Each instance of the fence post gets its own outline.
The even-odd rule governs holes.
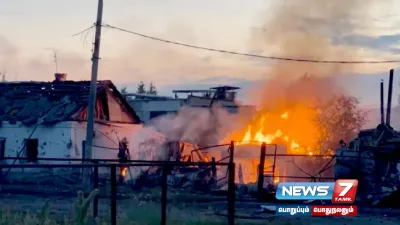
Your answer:
[[[215,157],[212,157],[211,160],[212,166],[211,164],[212,177],[215,178],[216,178],[217,172],[216,165],[216,161]]]
[[[3,162],[4,161],[0,160],[0,193],[2,191],[3,177],[3,167],[2,166]]]
[[[116,194],[117,190],[116,186],[117,184],[116,169],[116,165],[112,165],[111,168],[111,225],[116,225],[117,223],[116,221],[117,217],[117,213],[116,198]]]
[[[216,161],[215,157],[212,157],[211,160],[212,166],[211,164],[212,180],[212,188],[215,188],[216,187],[217,175]]]
[[[98,167],[97,160],[95,163],[93,177],[93,189],[98,189],[99,178],[98,175]],[[98,195],[96,195],[93,202],[93,216],[95,219],[98,215],[98,202],[99,198]]]
[[[264,141],[261,146],[260,162],[258,166],[258,178],[257,189],[258,197],[261,198],[264,185],[264,171],[266,151],[266,144]]]
[[[165,165],[163,165],[162,168],[161,189],[162,187],[161,205],[161,225],[166,225],[166,221],[167,201],[167,179],[168,167]]]
[[[274,156],[272,170],[272,184],[275,184],[275,176],[276,166],[277,150],[277,145],[274,145]],[[278,175],[278,180],[279,178],[279,173]]]
[[[231,141],[230,148],[230,159],[228,167],[229,172],[228,179],[228,224],[230,225],[234,225],[235,215],[235,199],[236,195],[235,190],[235,173],[234,154],[234,143],[235,142]]]

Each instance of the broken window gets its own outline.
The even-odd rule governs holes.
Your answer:
[[[4,160],[5,156],[5,143],[6,139],[4,138],[0,138],[0,161],[3,160]]]
[[[38,139],[25,139],[25,155],[27,159],[28,162],[37,162],[38,156]]]

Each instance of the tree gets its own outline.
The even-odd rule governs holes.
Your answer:
[[[125,86],[121,88],[120,93],[124,95],[127,94],[127,87]]]
[[[152,82],[150,83],[149,92],[148,90],[147,94],[152,95],[157,95],[157,90],[153,83]]]
[[[367,122],[367,111],[360,109],[359,105],[359,101],[356,97],[341,95],[340,96],[336,96],[319,107],[319,112],[316,119],[316,125],[319,132],[319,136],[317,144],[321,154],[326,154],[337,148],[341,139],[347,143],[348,143],[355,138],[357,134],[365,123]]]
[[[318,112],[314,119],[314,123],[318,135],[314,146],[311,146],[310,150],[312,150],[314,154],[328,155],[332,155],[339,146],[339,141],[342,140],[348,144],[351,141],[355,138],[367,119],[367,111],[362,110],[359,105],[359,101],[356,97],[344,95],[337,95],[321,102],[312,108]],[[292,161],[295,170],[287,173],[299,173],[299,171],[309,176],[311,175],[315,176],[318,172],[320,176],[332,176],[333,170],[326,168],[331,158],[319,157],[312,157],[300,158],[294,157]],[[325,168],[324,172],[321,171]]]
[[[120,92],[126,100],[131,100],[131,97],[127,96],[124,95],[128,94],[127,89],[127,87],[125,86],[121,88],[120,91]]]
[[[137,91],[138,94],[146,94],[145,85],[143,81],[141,81],[138,86]]]

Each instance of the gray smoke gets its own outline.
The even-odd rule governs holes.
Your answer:
[[[185,107],[180,109],[176,115],[172,114],[158,117],[149,122],[148,126],[156,130],[166,136],[167,139],[173,141],[180,141],[180,140],[199,145],[204,146],[219,144],[230,132],[242,126],[245,122],[242,118],[241,113],[237,114],[231,114],[221,107],[215,106],[212,109],[208,108],[193,108]]]
[[[276,1],[274,8],[267,10],[273,14],[268,14],[261,18],[260,22],[261,26],[260,29],[255,29],[251,36],[252,49],[264,52],[269,55],[276,55],[284,57],[292,57],[305,58],[315,60],[335,60],[339,61],[376,60],[376,56],[371,49],[363,48],[347,45],[338,41],[343,37],[355,34],[355,31],[372,26],[373,15],[368,12],[377,4],[385,4],[384,1],[372,0],[340,0],[332,1],[310,0],[286,0],[284,1]],[[270,75],[280,76],[281,79],[292,79],[306,73],[322,76],[330,76],[344,73],[363,72],[369,73],[373,70],[378,70],[387,69],[394,65],[378,65],[330,64],[301,63],[289,62],[271,62],[270,71]]]

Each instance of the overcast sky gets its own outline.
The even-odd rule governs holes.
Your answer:
[[[314,4],[316,0],[279,1],[275,0],[169,0],[104,0],[104,23],[146,34],[186,43],[227,50],[279,56],[316,58],[315,51],[306,52],[311,47],[303,45],[306,43],[324,51],[323,58],[320,53],[316,59],[327,60],[375,60],[400,59],[400,16],[398,12],[400,1],[393,0],[379,1],[337,0],[330,6],[332,10]],[[0,5],[0,70],[7,69],[7,80],[52,80],[55,67],[53,60],[53,49],[57,49],[58,61],[58,71],[68,73],[69,79],[80,80],[90,79],[90,61],[93,36],[93,32],[87,32],[73,37],[72,35],[92,25],[96,18],[97,0],[1,0]],[[189,49],[157,42],[114,30],[104,29],[102,34],[101,55],[99,79],[109,79],[118,85],[128,85],[128,90],[135,91],[138,81],[154,82],[162,94],[169,94],[172,88],[203,88],[213,85],[234,84],[249,89],[261,79],[266,79],[273,75],[274,62]],[[340,73],[343,77],[340,82],[353,94],[362,98],[364,104],[369,105],[376,103],[380,78],[386,78],[388,69],[399,67],[399,63],[379,66],[361,66],[337,70],[328,70],[323,73]],[[304,49],[299,49],[297,45],[287,45],[290,40],[285,43],[271,37],[297,37],[301,31],[311,35],[313,29],[323,36],[316,35],[301,44]],[[302,66],[287,63],[287,67],[298,67],[300,74]],[[344,14],[336,13],[342,10],[342,6],[347,7]],[[281,22],[283,27],[287,26],[287,30],[278,30]],[[297,30],[295,35],[286,31]],[[396,77],[396,94],[399,81]],[[297,27],[300,17],[303,23]],[[291,25],[297,25],[296,29],[292,29]],[[322,12],[319,16],[313,12]],[[260,39],[269,40],[262,43]]]

